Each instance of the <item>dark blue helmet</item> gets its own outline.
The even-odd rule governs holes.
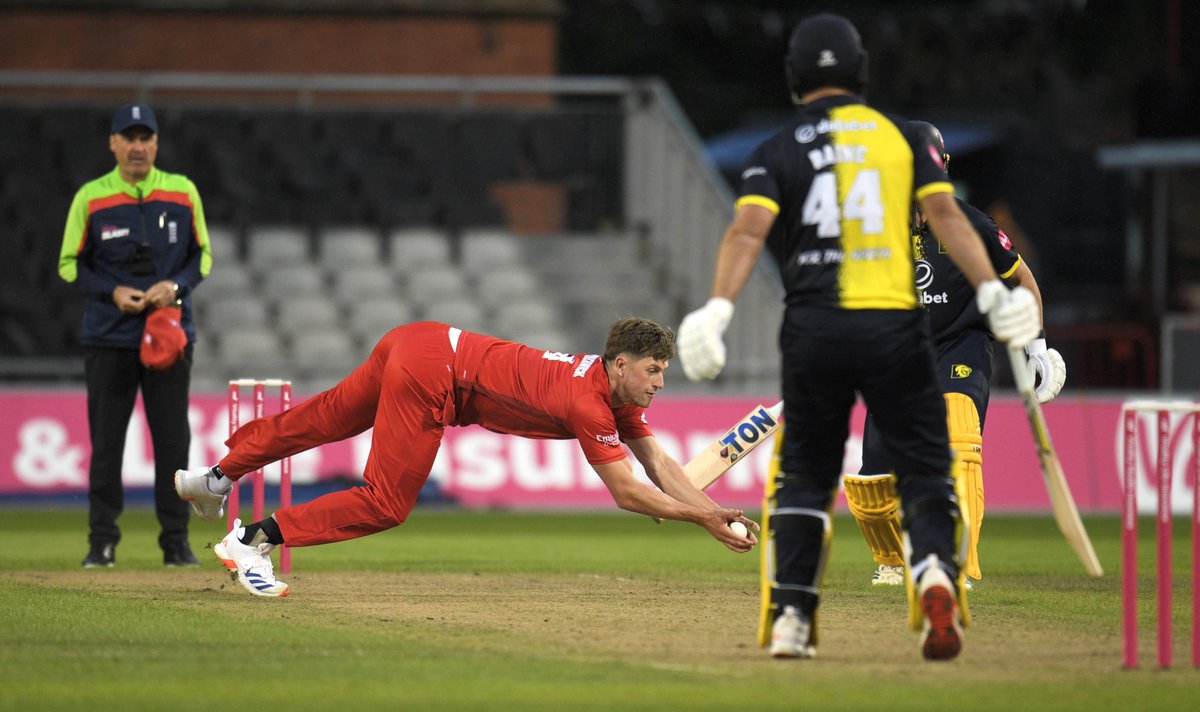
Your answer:
[[[924,121],[915,120],[909,122],[909,128],[919,135],[925,136],[930,140],[941,156],[944,166],[948,170],[950,155],[946,149],[944,139],[939,129],[932,124]]]
[[[790,37],[785,62],[788,85],[796,103],[800,103],[800,97],[812,90],[828,86],[837,87],[861,94],[867,86],[867,55],[856,27],[845,17],[827,13],[807,17],[796,25]]]

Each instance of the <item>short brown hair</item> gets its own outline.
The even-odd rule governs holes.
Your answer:
[[[628,354],[638,358],[650,357],[656,360],[669,360],[675,356],[675,336],[672,330],[647,319],[635,317],[628,317],[617,320],[610,328],[603,356],[605,361],[611,361],[621,354]]]

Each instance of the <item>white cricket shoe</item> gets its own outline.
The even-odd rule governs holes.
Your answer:
[[[954,584],[946,573],[938,564],[938,557],[932,554],[926,559],[927,567],[920,579],[918,590],[918,599],[924,618],[924,628],[920,643],[923,656],[929,660],[948,660],[957,656],[961,650],[963,633],[960,624],[957,597]]]
[[[769,652],[772,657],[781,658],[815,658],[815,646],[810,643],[811,621],[795,607],[789,605],[784,607],[783,612],[774,622],[772,629],[772,638]]]
[[[253,595],[267,597],[284,597],[288,595],[289,589],[288,584],[275,578],[273,571],[273,565],[269,556],[274,546],[268,543],[251,546],[242,543],[239,538],[244,531],[240,519],[235,519],[233,528],[224,539],[213,547],[214,553],[230,571],[231,577],[237,580]]]
[[[175,488],[179,497],[183,500],[191,503],[192,508],[201,519],[208,520],[215,520],[223,516],[226,493],[216,493],[209,486],[216,482],[216,477],[208,467],[187,470],[176,470],[174,478]]]
[[[880,564],[874,573],[871,582],[873,586],[885,585],[890,586],[899,586],[904,584],[905,571],[903,566],[896,566],[884,564]]]

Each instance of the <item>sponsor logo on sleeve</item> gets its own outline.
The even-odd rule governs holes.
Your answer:
[[[612,433],[610,434],[597,434],[596,437],[597,441],[605,445],[612,447],[620,447],[620,439],[618,433]]]
[[[998,237],[1000,244],[1007,250],[1012,250],[1012,245],[1011,241],[1002,229],[998,229]]]
[[[972,373],[972,369],[970,366],[963,364],[953,364],[951,367],[951,379],[964,379],[969,377]]]

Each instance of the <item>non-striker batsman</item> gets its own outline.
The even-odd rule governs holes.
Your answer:
[[[960,653],[965,610],[957,551],[960,515],[953,488],[945,409],[935,375],[930,329],[917,301],[909,224],[914,198],[977,293],[978,304],[999,339],[1024,345],[1036,337],[1039,327],[1036,301],[1027,289],[1010,290],[998,280],[979,238],[957,205],[940,156],[930,136],[907,128],[906,122],[873,109],[860,96],[866,85],[867,56],[855,26],[843,17],[824,13],[803,19],[792,32],[785,59],[789,86],[800,111],[793,121],[754,150],[744,171],[734,217],[720,244],[709,302],[682,320],[678,344],[681,363],[689,379],[715,378],[725,363],[722,335],[733,315],[733,305],[765,244],[780,268],[787,296],[780,338],[785,429],[780,472],[771,484],[765,540],[775,553],[768,556],[770,652],[772,656],[808,658],[815,654],[821,581],[831,533],[830,511],[839,480],[851,410],[858,392],[869,407],[892,457],[909,545],[910,623],[924,630],[920,647],[926,659],[949,659]]]

